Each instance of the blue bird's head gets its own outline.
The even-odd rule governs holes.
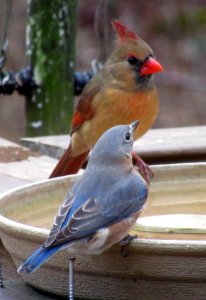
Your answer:
[[[139,121],[135,121],[129,125],[121,125],[115,126],[106,131],[100,138],[95,145],[90,156],[89,164],[94,163],[92,162],[96,163],[96,160],[104,162],[108,161],[108,163],[122,160],[126,156],[131,156],[131,155],[133,148],[133,135],[139,123]]]

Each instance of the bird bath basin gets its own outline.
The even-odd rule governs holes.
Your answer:
[[[176,299],[182,299],[186,295],[188,299],[206,299],[206,203],[206,163],[189,164],[182,164],[158,166],[153,167],[155,176],[151,183],[148,203],[132,232],[138,235],[138,239],[134,240],[129,247],[129,257],[123,258],[120,254],[121,247],[117,244],[101,255],[97,256],[88,256],[78,255],[75,264],[75,295],[81,299],[163,299],[168,298],[168,291],[174,293]],[[46,239],[58,207],[64,198],[69,188],[77,179],[79,175],[75,175],[35,183],[9,191],[0,198],[0,236],[4,245],[9,252],[16,266],[18,266]],[[66,249],[57,254],[32,275],[22,275],[23,279],[36,288],[58,295],[66,296],[68,291],[68,261],[69,253]]]

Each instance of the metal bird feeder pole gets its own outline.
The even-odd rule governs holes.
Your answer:
[[[69,0],[55,0],[51,1],[31,0],[29,4],[29,15],[27,29],[27,53],[29,60],[34,72],[34,76],[39,88],[36,93],[27,103],[27,136],[49,135],[54,134],[68,133],[69,127],[73,112],[74,78],[75,54],[76,18],[77,1]]]

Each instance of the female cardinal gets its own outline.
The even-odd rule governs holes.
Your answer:
[[[152,49],[139,37],[133,32],[124,26],[118,21],[113,21],[112,24],[117,35],[117,39],[115,47],[111,55],[104,66],[88,83],[85,87],[79,101],[71,123],[71,139],[68,148],[50,176],[50,178],[76,173],[80,169],[94,145],[101,135],[108,129],[116,125],[130,123],[137,119],[141,121],[134,136],[136,140],[150,129],[156,118],[158,111],[158,94],[152,79],[152,74],[162,71],[162,67],[154,57]],[[149,169],[138,156],[134,154],[136,160],[144,176],[148,180]]]

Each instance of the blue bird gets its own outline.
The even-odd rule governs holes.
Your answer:
[[[111,128],[102,135],[92,150],[86,170],[76,184],[72,187],[62,205],[61,205],[55,218],[53,226],[47,239],[43,245],[39,248],[18,268],[18,273],[32,273],[60,249],[68,248],[73,254],[99,254],[114,244],[117,243],[126,237],[130,229],[136,221],[143,208],[146,201],[148,191],[148,187],[146,183],[132,164],[133,134],[139,122],[136,121],[129,125],[121,125]]]

